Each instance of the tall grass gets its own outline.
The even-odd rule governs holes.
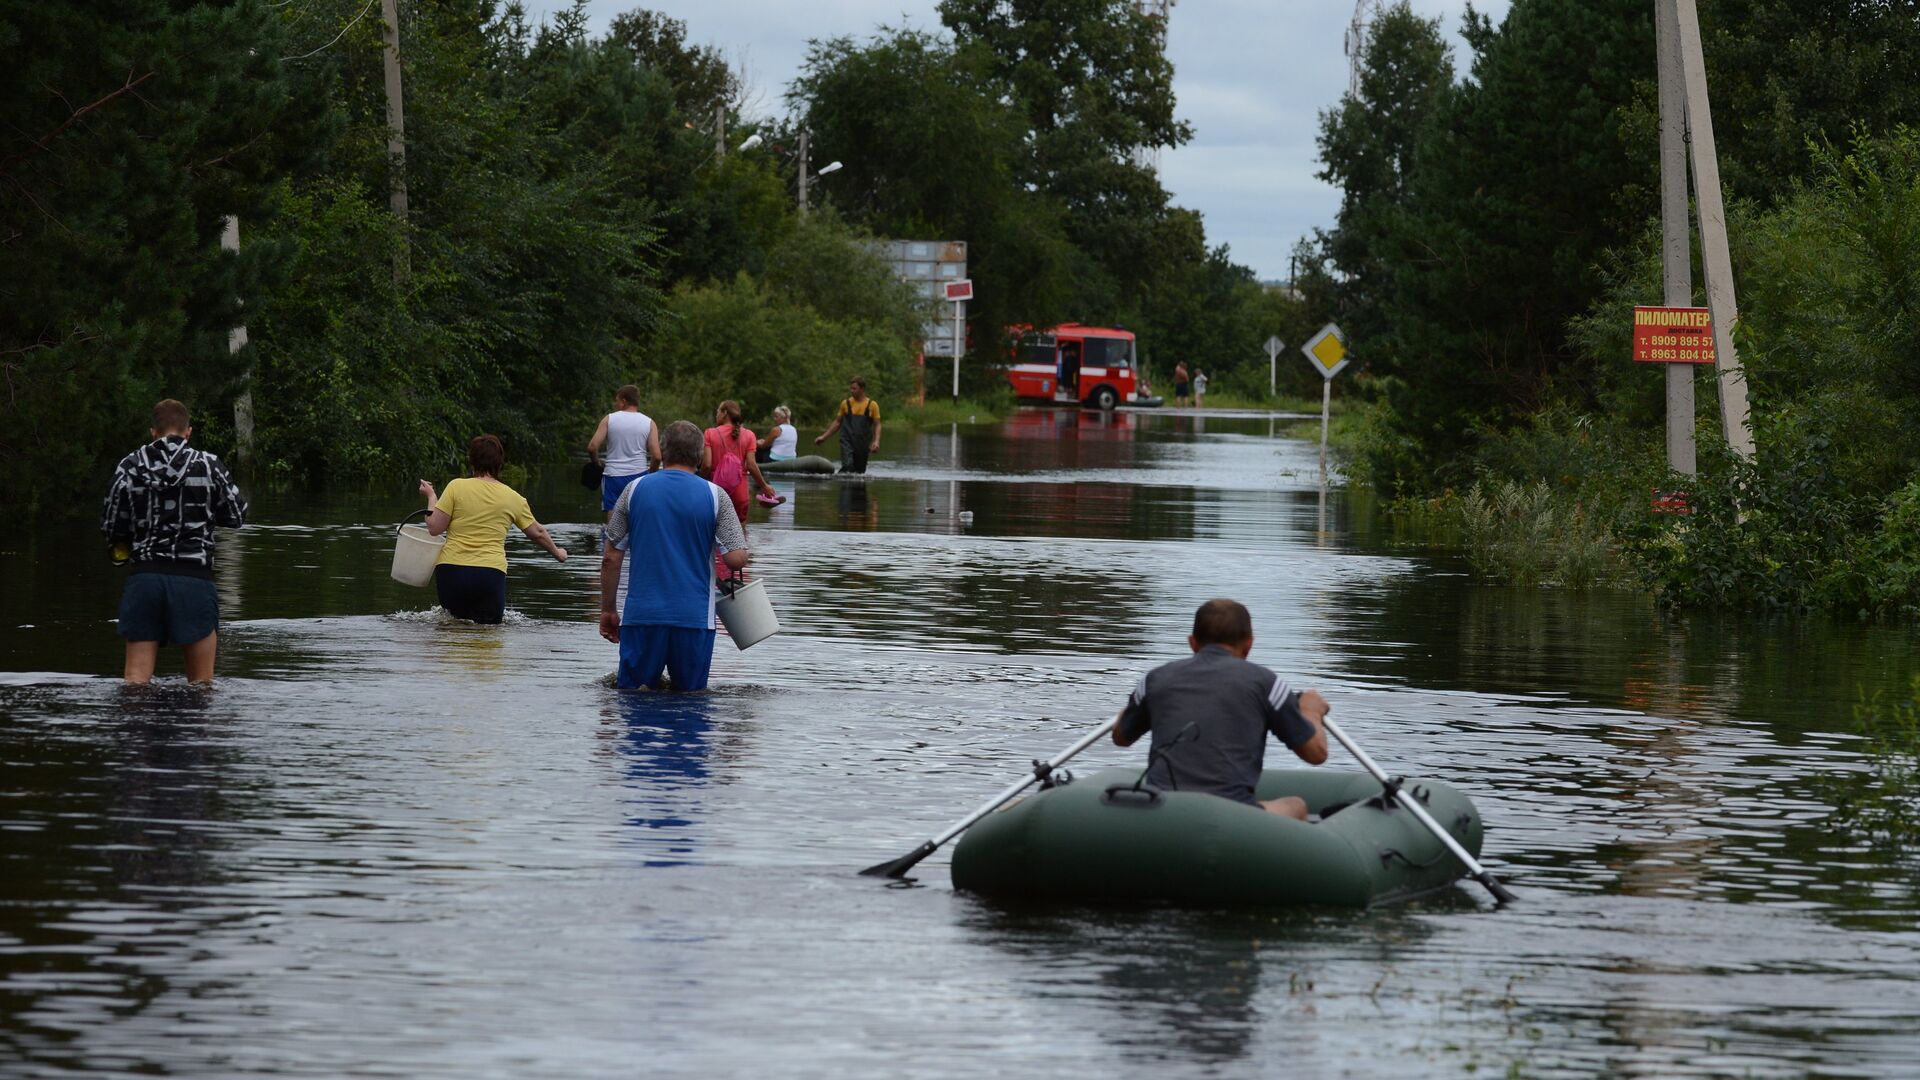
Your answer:
[[[1610,524],[1577,500],[1558,493],[1544,482],[1524,483],[1512,480],[1478,481],[1462,496],[1439,505],[1439,515],[1453,518],[1476,574],[1521,585],[1553,585],[1576,590],[1622,584],[1629,578]]]

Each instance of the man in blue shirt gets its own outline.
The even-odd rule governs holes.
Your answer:
[[[1212,599],[1198,608],[1189,642],[1193,656],[1157,667],[1140,680],[1113,728],[1113,741],[1126,747],[1151,731],[1152,749],[1146,783],[1156,789],[1208,793],[1305,821],[1309,811],[1304,800],[1291,796],[1261,801],[1254,795],[1263,768],[1266,737],[1270,732],[1307,763],[1317,765],[1327,760],[1326,736],[1320,723],[1330,706],[1316,690],[1294,691],[1286,679],[1246,659],[1254,643],[1250,614],[1244,606],[1230,599]]]
[[[697,475],[703,442],[700,429],[686,420],[669,425],[662,440],[663,468],[630,483],[615,503],[607,523],[601,578],[600,635],[620,645],[618,687],[660,689],[663,671],[676,692],[706,689],[715,635],[714,552],[729,569],[740,570],[749,562],[745,533],[727,492]],[[626,547],[636,554],[626,582],[625,610],[615,608]]]

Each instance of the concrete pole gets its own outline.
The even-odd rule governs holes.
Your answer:
[[[1691,258],[1687,162],[1686,102],[1679,50],[1678,14],[1672,0],[1656,0],[1658,94],[1660,122],[1661,214],[1665,306],[1692,307]],[[1667,460],[1671,471],[1688,476],[1696,474],[1694,371],[1692,364],[1668,363],[1665,367],[1667,420],[1666,431]]]
[[[809,160],[809,132],[803,128],[799,136],[797,195],[799,215],[804,218],[808,213],[808,176],[810,167]]]
[[[1738,317],[1728,246],[1725,215],[1710,112],[1696,0],[1674,0],[1678,17],[1679,49],[1686,100],[1686,116],[1702,252],[1703,274],[1714,337],[1719,395],[1724,430],[1731,450],[1744,460],[1751,460],[1754,454],[1745,373],[1736,354],[1731,334]]]
[[[715,112],[715,144],[714,153],[716,160],[723,159],[726,153],[726,107],[724,101],[716,101],[714,108]]]
[[[241,388],[234,402],[235,445],[236,459],[245,464],[250,464],[253,457],[254,443],[254,412],[251,388],[251,363],[242,373]],[[237,214],[224,217],[221,247],[237,254],[240,249],[239,222]],[[238,353],[248,344],[248,332],[243,320],[229,331],[229,355]]]
[[[385,86],[388,128],[388,148],[390,168],[390,209],[397,221],[404,227],[409,213],[406,177],[406,153],[402,80],[397,0],[382,0]],[[407,243],[404,234],[394,257],[394,271],[396,283],[406,275],[409,263]]]

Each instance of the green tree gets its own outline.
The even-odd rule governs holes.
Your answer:
[[[269,248],[246,248],[237,259],[218,247],[224,218],[234,213],[250,226],[271,212],[274,174],[303,162],[316,115],[283,58],[296,48],[270,4],[253,0],[178,5],[160,0],[122,0],[106,5],[11,4],[0,15],[0,45],[10,60],[0,72],[0,106],[9,118],[0,141],[0,461],[10,480],[0,491],[0,504],[31,506],[52,497],[92,506],[114,460],[146,435],[145,414],[159,396],[179,396],[194,409],[204,443],[225,451],[223,408],[248,358],[228,356],[226,334],[253,293]]]
[[[1790,195],[1796,179],[1812,168],[1808,147],[1829,140],[1844,140],[1854,124],[1883,135],[1901,124],[1920,125],[1920,86],[1909,74],[1920,68],[1920,3],[1909,0],[1705,0],[1699,10],[1723,181],[1734,194],[1767,202]]]
[[[979,287],[969,310],[975,349],[989,351],[1004,327],[1020,323],[1046,325],[1072,318],[1078,290],[1075,251],[1066,239],[1059,202],[1019,181],[1026,129],[1022,117],[998,98],[993,87],[946,44],[924,33],[888,30],[862,46],[844,37],[816,43],[788,97],[813,133],[819,160],[842,159],[847,165],[831,182],[831,203],[878,235],[910,239],[963,240],[969,243],[969,272]]]
[[[1474,55],[1470,79],[1444,98],[1416,151],[1403,219],[1386,254],[1394,268],[1384,347],[1394,355],[1397,375],[1385,382],[1395,445],[1415,448],[1412,453],[1374,463],[1376,475],[1422,486],[1460,478],[1479,432],[1500,430],[1552,400],[1591,401],[1594,364],[1569,341],[1568,322],[1598,294],[1600,255],[1636,232],[1653,208],[1645,202],[1655,155],[1622,142],[1624,111],[1653,51],[1651,12],[1637,0],[1517,0],[1498,29],[1481,16],[1469,16],[1464,32]]]
[[[1389,7],[1369,26],[1358,92],[1345,95],[1334,109],[1321,113],[1318,143],[1323,168],[1316,176],[1342,189],[1335,227],[1320,238],[1327,259],[1340,272],[1336,313],[1356,341],[1380,342],[1386,327],[1385,307],[1391,300],[1392,242],[1410,188],[1417,148],[1453,81],[1453,66],[1437,19],[1423,19],[1403,0]],[[1391,355],[1372,350],[1366,358],[1371,372],[1391,372]]]
[[[1171,66],[1162,47],[1160,28],[1130,0],[942,0],[938,8],[965,65],[981,72],[1026,121],[1025,153],[1017,165],[1016,178],[1062,202],[1067,236],[1095,265],[1080,277],[1087,284],[1111,283],[1110,289],[1081,296],[1080,307],[1116,307],[1140,302],[1157,267],[1155,257],[1181,234],[1181,225],[1168,222],[1167,195],[1153,171],[1134,156],[1138,150],[1182,145],[1191,138],[1191,127],[1176,118]],[[1204,258],[1204,245],[1191,256]]]

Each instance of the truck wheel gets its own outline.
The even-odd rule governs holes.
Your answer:
[[[1118,394],[1111,386],[1101,385],[1093,394],[1090,399],[1091,403],[1097,408],[1103,411],[1113,410],[1118,402]]]

